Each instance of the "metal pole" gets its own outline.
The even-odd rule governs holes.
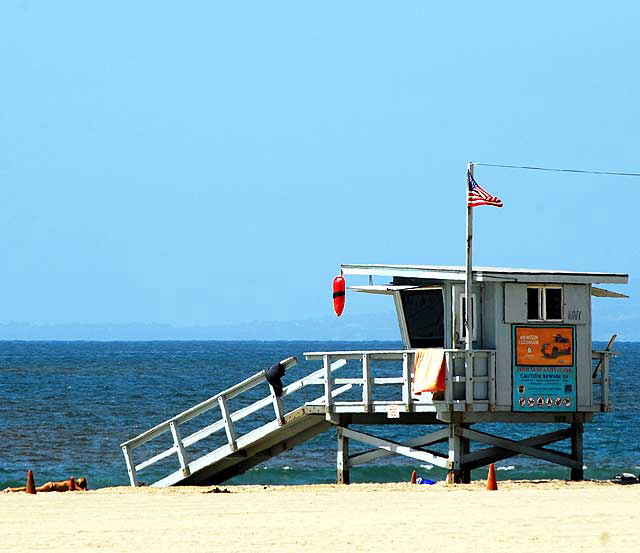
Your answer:
[[[473,350],[472,337],[472,319],[473,315],[471,299],[472,295],[472,248],[473,226],[473,208],[468,205],[468,200],[469,180],[467,176],[466,182],[467,194],[467,221],[466,225],[467,231],[466,256],[466,264],[465,299],[466,306],[464,319],[465,333],[465,349],[469,352]],[[473,176],[474,172],[474,164],[469,162],[467,168],[467,174]]]

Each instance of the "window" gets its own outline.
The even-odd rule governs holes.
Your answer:
[[[563,303],[562,296],[562,288],[558,287],[528,287],[527,292],[527,317],[529,321],[560,321],[563,319],[562,314],[562,307]]]
[[[466,312],[466,294],[460,292],[459,296],[457,321],[458,319],[457,340],[460,342],[464,342],[466,338],[465,320]],[[476,294],[472,294],[471,299],[471,319],[470,321],[472,340],[477,340],[477,309]]]
[[[442,288],[428,290],[410,291],[404,291],[400,293],[405,322],[409,340],[410,347],[417,348],[444,347],[444,306]]]

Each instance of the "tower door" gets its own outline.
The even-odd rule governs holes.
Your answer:
[[[402,307],[409,348],[445,348],[444,323],[444,311],[443,290],[440,286],[428,289],[406,290],[400,292]]]

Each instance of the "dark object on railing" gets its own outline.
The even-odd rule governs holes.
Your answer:
[[[634,474],[630,473],[619,473],[614,476],[611,480],[612,483],[620,484],[623,485],[636,484],[640,482]]]
[[[267,381],[272,387],[277,397],[281,397],[283,390],[283,385],[281,379],[285,375],[286,371],[284,365],[279,362],[264,371],[265,377]]]

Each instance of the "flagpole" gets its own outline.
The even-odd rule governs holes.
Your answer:
[[[471,331],[472,329],[472,319],[473,315],[472,302],[472,282],[473,278],[472,271],[472,249],[473,227],[473,209],[469,204],[468,198],[469,184],[468,175],[466,179],[467,197],[466,201],[467,207],[467,218],[466,227],[467,231],[466,254],[465,296],[465,301],[466,305],[464,321],[465,333],[465,347],[466,351],[471,352],[473,348]],[[474,174],[474,166],[473,162],[469,162],[467,166],[467,174],[473,176]]]

